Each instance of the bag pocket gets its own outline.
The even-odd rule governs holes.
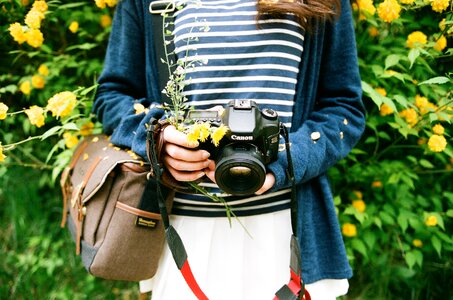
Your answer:
[[[94,246],[97,248],[97,252],[89,268],[91,274],[108,279],[117,279],[137,281],[150,278],[155,274],[164,244],[164,232],[159,214],[145,211],[138,209],[146,183],[147,172],[140,172],[133,165],[121,164],[120,169],[112,185],[110,194],[101,220],[96,233]],[[144,217],[152,223],[149,227],[136,226],[137,216]],[[90,208],[87,205],[87,213]]]

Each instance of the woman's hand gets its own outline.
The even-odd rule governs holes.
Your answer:
[[[267,173],[265,179],[265,181],[263,185],[259,190],[255,192],[256,195],[260,195],[272,188],[275,183],[275,178],[273,174],[271,173]],[[211,181],[215,182],[215,164],[213,161],[209,161],[211,162],[205,170],[206,175]]]
[[[164,138],[163,155],[162,159],[166,168],[177,181],[194,181],[204,176],[205,174],[204,170],[214,163],[208,159],[210,155],[206,150],[194,150],[198,146],[198,142],[194,142],[188,143],[187,139],[187,135],[179,131],[173,126],[167,126],[163,132]]]

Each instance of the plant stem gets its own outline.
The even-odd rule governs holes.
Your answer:
[[[233,216],[239,223],[244,229],[249,236],[252,237],[251,235],[244,225],[241,221],[233,211],[227,202],[222,198],[210,193],[196,183],[192,182],[188,182],[189,185],[200,193],[216,202],[221,203],[224,205],[226,211],[226,215],[229,221],[231,227],[232,224],[230,216]]]

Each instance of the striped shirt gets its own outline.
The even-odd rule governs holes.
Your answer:
[[[276,110],[282,123],[290,128],[298,73],[303,49],[303,30],[295,20],[294,16],[289,14],[278,18],[270,17],[257,20],[256,0],[187,0],[183,8],[176,12],[174,32],[175,40],[175,51],[178,58],[183,60],[189,66],[186,70],[186,85],[184,93],[189,99],[187,104],[197,109],[204,109],[217,105],[224,105],[234,99],[252,99],[262,108],[266,107]],[[269,212],[289,208],[290,191],[286,190],[261,196],[241,197],[230,196],[225,198],[236,215],[250,215]],[[200,195],[176,194],[172,213],[199,216],[225,216],[223,205]]]

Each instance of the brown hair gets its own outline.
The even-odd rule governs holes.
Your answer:
[[[305,30],[312,30],[313,21],[318,20],[331,20],[340,13],[341,5],[341,0],[258,0],[257,6],[258,14],[258,19],[264,19],[269,16],[276,16],[288,13],[292,13],[296,16],[299,23]]]

